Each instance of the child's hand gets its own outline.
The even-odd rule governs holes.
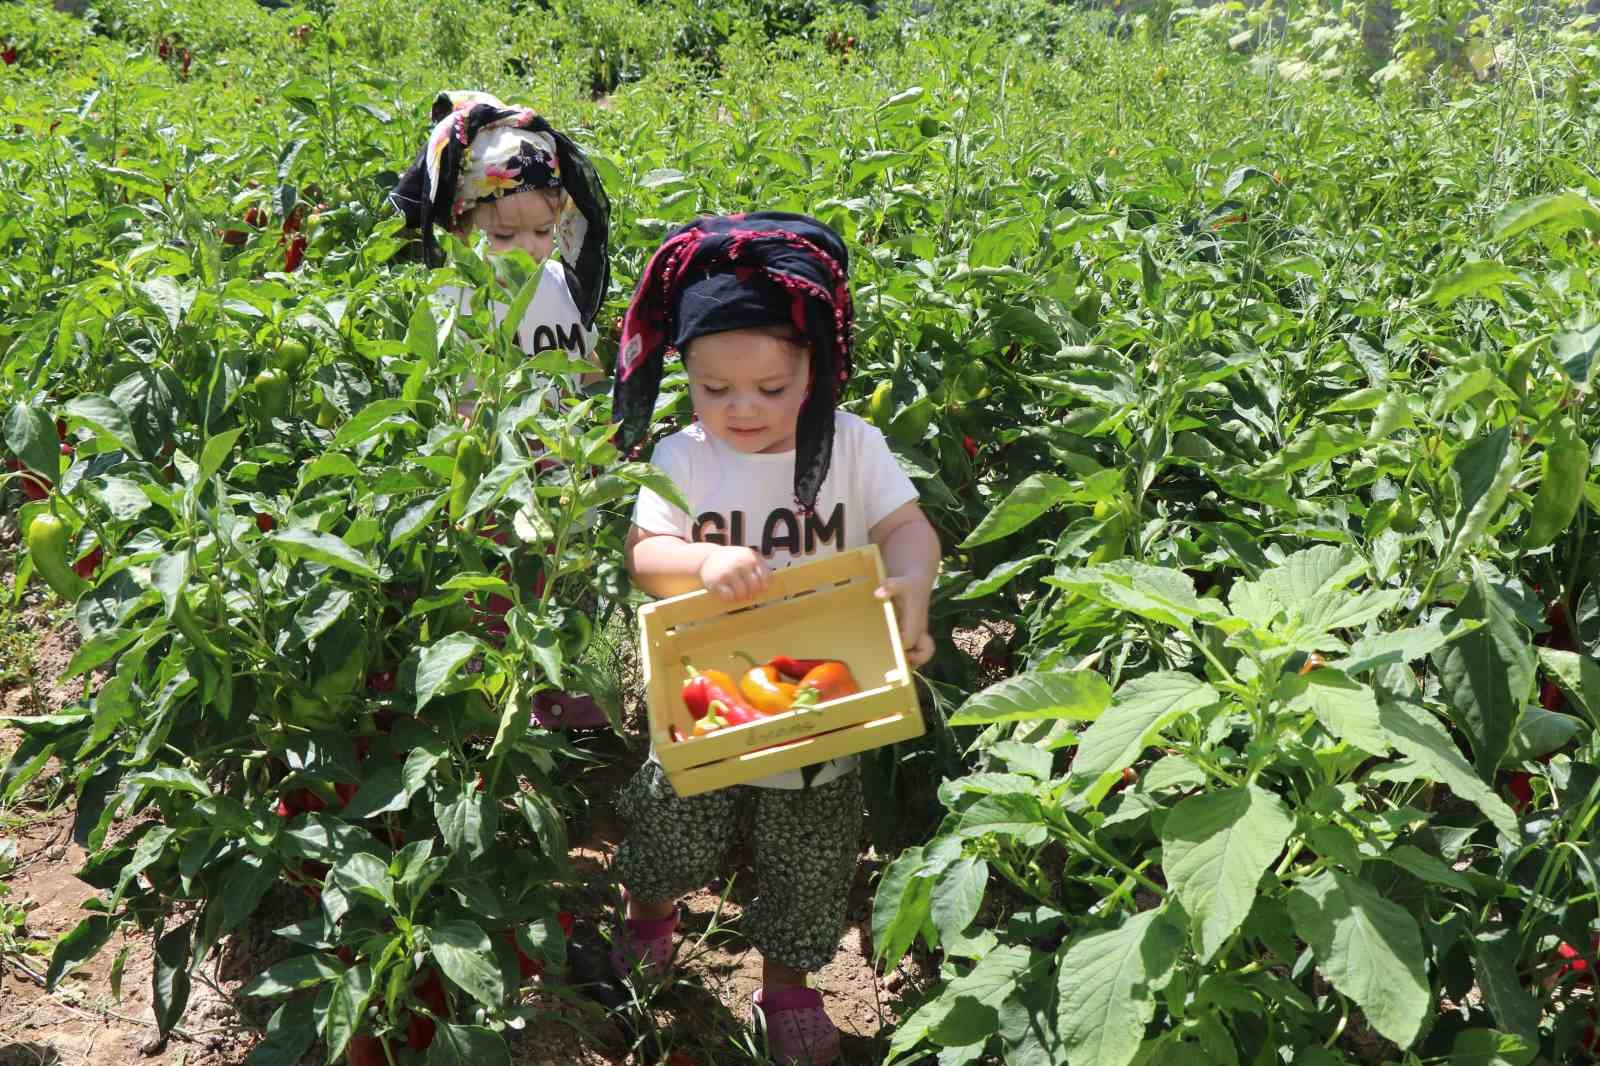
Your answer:
[[[721,548],[707,556],[701,565],[699,575],[702,586],[727,602],[739,602],[752,599],[766,590],[770,580],[770,571],[759,555],[750,548],[728,546]]]
[[[930,591],[925,581],[910,577],[888,577],[875,593],[878,599],[894,601],[903,646],[908,664],[915,670],[932,658],[934,650],[932,638],[928,631],[928,611]]]

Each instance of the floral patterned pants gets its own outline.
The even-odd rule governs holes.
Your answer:
[[[719,873],[742,819],[750,819],[758,894],[745,912],[742,929],[765,958],[796,970],[817,971],[834,956],[844,929],[847,900],[857,861],[863,818],[863,804],[859,769],[805,791],[740,785],[685,798],[678,796],[659,765],[649,760],[622,790],[615,806],[628,827],[627,837],[615,854],[615,872],[632,897],[653,902],[672,900],[707,883]]]

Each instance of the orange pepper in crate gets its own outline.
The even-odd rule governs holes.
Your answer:
[[[739,683],[739,691],[753,707],[767,715],[779,714],[789,710],[797,695],[797,684],[780,681],[780,670],[773,664],[759,664],[751,657],[742,653],[737,653],[751,664],[751,669],[744,674]]]
[[[796,687],[795,707],[810,706],[860,693],[860,687],[845,663],[838,661],[829,661],[815,667],[809,671]]]

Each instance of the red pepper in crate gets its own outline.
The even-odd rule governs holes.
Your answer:
[[[762,716],[760,712],[746,703],[732,679],[724,672],[715,670],[699,671],[684,660],[690,675],[683,688],[681,695],[692,717],[696,719],[694,734],[699,736],[726,725],[738,725],[753,721]]]
[[[809,672],[836,660],[820,659],[795,659],[784,656],[777,656],[770,659],[767,665],[773,667],[785,677],[798,681],[803,680]]]

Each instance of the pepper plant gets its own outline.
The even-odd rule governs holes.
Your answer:
[[[154,926],[156,1019],[165,1033],[183,1016],[192,971],[223,935],[240,928],[275,884],[300,888],[310,905],[306,917],[278,931],[299,949],[246,987],[248,994],[291,998],[274,1017],[267,1042],[289,1062],[321,1035],[330,1059],[380,1040],[504,1061],[503,1028],[526,1021],[511,994],[530,972],[563,963],[565,937],[556,917],[567,866],[563,769],[578,757],[567,741],[530,724],[535,702],[559,690],[590,694],[617,719],[621,694],[592,641],[591,617],[620,586],[599,513],[646,482],[674,494],[648,466],[618,462],[605,398],[577,384],[589,367],[555,351],[528,360],[513,334],[541,273],[524,255],[490,261],[455,243],[454,267],[419,285],[401,274],[340,322],[283,287],[262,317],[289,318],[317,345],[317,355],[285,373],[289,397],[268,394],[256,369],[283,349],[214,358],[192,392],[174,375],[136,369],[108,394],[81,394],[62,410],[77,451],[55,494],[24,509],[22,522],[71,524],[75,559],[92,549],[101,561],[72,606],[83,641],[67,675],[109,671],[83,706],[55,716],[9,719],[25,736],[0,785],[12,797],[55,755],[67,759],[78,803],[73,832],[91,855],[80,877],[104,891],[89,917],[61,941],[49,970],[52,983],[99,950],[124,922]],[[16,453],[27,456],[57,433],[50,411],[19,404],[8,424]],[[509,326],[425,291],[452,278],[487,309],[490,293],[506,294]],[[177,327],[233,332],[212,303],[212,318],[187,308]],[[479,383],[470,406],[459,395],[463,380]]]
[[[1127,561],[1077,569],[1056,580],[1091,605],[1134,615],[1199,662],[1194,670],[1150,669],[1113,688],[1089,669],[1027,672],[972,697],[953,724],[986,726],[979,742],[993,769],[948,781],[940,793],[948,812],[935,838],[895,859],[878,889],[872,925],[879,957],[895,960],[918,937],[945,950],[944,982],[895,1032],[895,1062],[937,1045],[945,1062],[975,1061],[1000,1048],[1010,1062],[1149,1063],[1184,1053],[1219,1061],[1260,1061],[1276,1047],[1331,1048],[1356,1017],[1393,1044],[1458,1054],[1484,1047],[1571,1049],[1578,1034],[1540,1034],[1541,1009],[1563,993],[1524,988],[1517,969],[1535,947],[1582,936],[1597,921],[1592,870],[1550,837],[1552,827],[1521,820],[1492,784],[1494,770],[1544,757],[1590,731],[1590,723],[1537,706],[1528,633],[1491,574],[1475,574],[1458,605],[1400,627],[1377,624],[1406,594],[1373,582],[1371,565],[1348,549],[1323,546],[1297,552],[1221,596],[1199,596],[1183,574]],[[1592,818],[1599,793],[1592,769],[1549,778],[1557,808],[1537,817],[1558,823]],[[1489,671],[1503,671],[1518,713],[1509,723],[1464,713],[1466,689],[1486,698]],[[1485,994],[1474,1007],[1441,1019],[1438,1000],[1475,984]],[[1008,918],[974,930],[992,875]],[[1416,664],[1431,657],[1439,675],[1421,684]],[[1347,1061],[1330,1049],[1315,1061]]]

